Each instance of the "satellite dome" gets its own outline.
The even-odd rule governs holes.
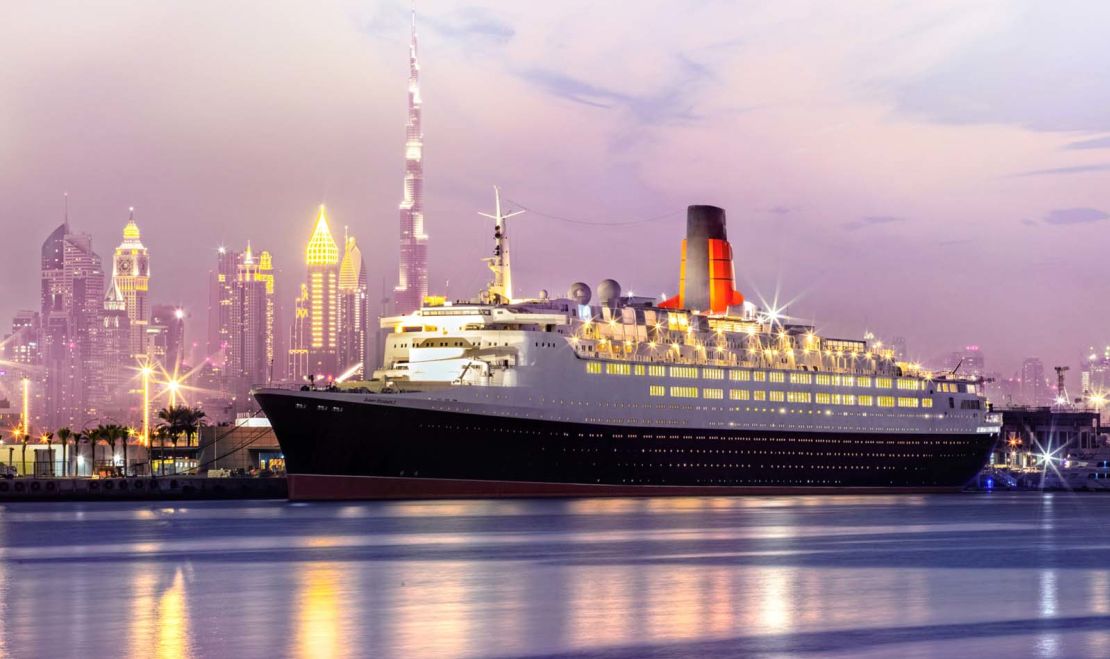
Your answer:
[[[602,305],[612,308],[616,306],[621,296],[621,287],[619,283],[612,279],[605,279],[600,282],[597,287],[599,299]]]
[[[547,300],[549,297],[549,292],[545,289],[541,289],[538,296],[540,300]]]
[[[575,282],[570,287],[567,294],[568,297],[580,305],[587,305],[590,301],[592,296],[592,292],[589,286],[582,282]]]

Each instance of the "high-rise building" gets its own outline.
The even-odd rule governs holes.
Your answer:
[[[186,312],[180,306],[174,305],[157,304],[152,306],[151,316],[148,329],[148,340],[153,342],[150,351],[152,355],[156,355],[158,363],[170,374],[178,374],[182,372],[184,363],[185,336],[184,331]]]
[[[1029,405],[1044,405],[1051,401],[1053,396],[1045,378],[1044,366],[1040,359],[1033,357],[1023,361],[1021,369],[1021,393],[1022,403]]]
[[[222,246],[217,249],[217,264],[215,270],[210,271],[208,317],[207,352],[209,362],[218,371],[223,370],[226,359],[225,352],[231,340],[231,301],[233,286],[237,272],[239,257],[238,253]]]
[[[290,334],[290,342],[288,366],[287,371],[289,379],[296,381],[302,381],[309,375],[308,358],[310,339],[309,316],[309,293],[307,284],[302,283],[298,297],[294,301],[294,316]]]
[[[311,374],[327,377],[338,377],[337,367],[339,298],[338,284],[339,266],[338,247],[330,232],[325,207],[320,205],[314,229],[306,248],[306,255],[308,299],[308,369]]]
[[[37,366],[41,364],[41,344],[40,339],[41,327],[40,314],[32,310],[22,310],[17,312],[12,321],[12,331],[0,345],[0,359],[11,363],[32,366]]]
[[[339,269],[339,304],[338,363],[341,374],[355,368],[349,377],[362,378],[367,371],[365,367],[368,348],[367,321],[367,282],[363,258],[354,238],[349,236],[345,241],[345,252]]]
[[[5,362],[0,370],[0,406],[7,400],[16,423],[21,422],[23,387],[24,378],[29,379],[28,390],[29,395],[28,412],[33,427],[38,427],[42,424],[43,406],[43,391],[44,379],[42,371],[41,330],[40,313],[30,310],[20,310],[12,319],[11,332],[0,341],[0,361]]]
[[[104,276],[101,259],[92,249],[90,235],[71,233],[67,218],[44,242],[41,249],[42,357],[45,374],[45,421],[52,427],[68,426],[83,427],[94,417],[93,394],[101,389],[100,372],[93,367],[100,317],[103,306]]]
[[[427,253],[427,236],[424,231],[423,196],[423,169],[422,164],[423,136],[421,126],[421,108],[422,102],[419,83],[420,68],[417,57],[417,37],[415,25],[415,12],[413,12],[410,48],[410,77],[408,85],[408,118],[406,126],[405,166],[403,198],[400,204],[400,246],[399,281],[394,291],[395,313],[407,314],[419,308],[428,292]]]
[[[1093,347],[1088,349],[1088,355],[1082,364],[1080,373],[1081,381],[1081,389],[1084,394],[1100,394],[1105,395],[1110,388],[1110,346],[1107,346],[1100,355]]]
[[[112,280],[113,284],[123,295],[130,326],[130,340],[129,351],[133,359],[147,356],[147,328],[150,311],[147,300],[149,291],[149,257],[148,252],[141,242],[139,229],[134,218],[134,209],[131,207],[129,219],[123,231],[123,241],[114,251]]]
[[[235,279],[233,283],[230,309],[232,331],[227,351],[227,373],[238,410],[247,409],[248,393],[252,386],[269,382],[275,354],[275,317],[274,282],[272,258],[269,252],[263,251],[256,256],[249,242],[246,249],[240,256]]]
[[[112,414],[130,406],[126,396],[137,367],[134,354],[130,318],[127,308],[127,299],[114,279],[108,285],[103,302],[95,350],[94,367],[100,374],[100,387],[96,393],[96,408],[101,415]]]

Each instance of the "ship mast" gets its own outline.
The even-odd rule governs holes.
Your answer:
[[[520,210],[505,214],[502,210],[500,191],[497,186],[493,186],[495,197],[495,213],[491,215],[483,212],[477,214],[495,220],[494,233],[495,243],[494,256],[484,259],[493,274],[493,279],[482,296],[488,303],[510,303],[513,298],[509,240],[507,232],[507,219],[525,212]]]

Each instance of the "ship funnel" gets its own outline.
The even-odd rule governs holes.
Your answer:
[[[727,313],[729,307],[741,305],[744,299],[742,294],[735,290],[731,247],[727,239],[725,211],[718,207],[706,205],[692,205],[688,207],[686,238],[682,242],[679,294],[659,305],[664,308],[684,309],[718,314]]]

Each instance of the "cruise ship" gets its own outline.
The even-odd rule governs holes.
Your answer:
[[[878,341],[832,338],[746,301],[736,289],[724,209],[702,205],[689,206],[677,296],[664,300],[624,295],[615,280],[603,280],[594,291],[583,282],[571,285],[565,297],[516,298],[512,292],[506,217],[497,205],[491,283],[472,301],[429,300],[412,314],[381,319],[386,338],[382,366],[369,380],[285,389],[270,387],[253,392],[285,453],[291,499],[348,499],[932,492],[959,491],[980,470],[999,433],[1000,415],[991,411],[978,382],[951,372],[935,372],[901,361]]]

